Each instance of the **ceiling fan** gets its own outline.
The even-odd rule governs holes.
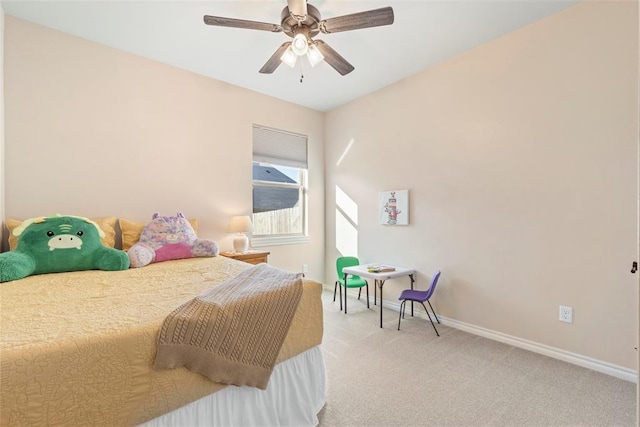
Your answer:
[[[304,0],[288,0],[288,5],[281,11],[281,24],[275,24],[231,18],[204,15],[204,23],[208,25],[259,30],[273,32],[283,32],[294,40],[282,44],[258,72],[268,74],[273,73],[282,61],[294,68],[298,57],[306,56],[312,67],[323,60],[343,76],[354,70],[352,65],[326,43],[312,38],[321,33],[327,34],[392,24],[394,20],[393,8],[388,7],[340,16],[323,20],[318,9]]]

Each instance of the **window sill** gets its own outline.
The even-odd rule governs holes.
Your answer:
[[[260,247],[295,244],[309,243],[309,236],[273,236],[271,237],[258,237],[250,239],[251,247],[256,248]]]

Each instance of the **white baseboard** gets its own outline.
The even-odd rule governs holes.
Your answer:
[[[638,372],[633,370],[585,356],[542,344],[509,335],[441,316],[438,316],[442,324],[493,340],[567,362],[631,382],[638,383]]]
[[[557,359],[599,372],[634,383],[638,383],[638,372],[636,371],[579,354],[531,341],[516,337],[461,321],[438,315],[438,318],[443,325],[496,341]],[[396,311],[400,311],[400,304],[388,301],[384,301],[383,307]],[[422,307],[418,305],[419,310],[414,310],[414,316],[420,317],[428,322],[429,320]]]
[[[499,332],[439,315],[438,316],[442,324],[454,328],[476,335],[480,336],[557,359],[628,381],[638,383],[638,373],[637,371],[592,358],[560,349]],[[384,300],[383,307],[399,312],[400,304]],[[419,310],[415,310],[414,315],[429,321],[423,308],[418,304]],[[373,304],[373,296],[370,295],[370,306],[375,307]]]

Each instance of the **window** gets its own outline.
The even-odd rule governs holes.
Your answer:
[[[307,230],[307,140],[306,136],[260,126],[254,124],[253,129],[253,233],[252,246],[294,243],[308,241]]]

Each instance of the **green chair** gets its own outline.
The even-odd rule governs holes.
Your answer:
[[[337,258],[336,262],[336,266],[338,278],[335,283],[334,290],[334,297],[333,301],[335,302],[338,285],[340,285],[340,308],[342,311],[342,287],[345,287],[344,306],[344,312],[347,313],[347,288],[359,288],[358,299],[360,299],[361,295],[362,287],[366,287],[367,301],[367,308],[369,308],[369,293],[368,282],[359,276],[353,275],[348,275],[345,279],[342,269],[346,267],[356,266],[360,264],[357,257],[346,256]]]

